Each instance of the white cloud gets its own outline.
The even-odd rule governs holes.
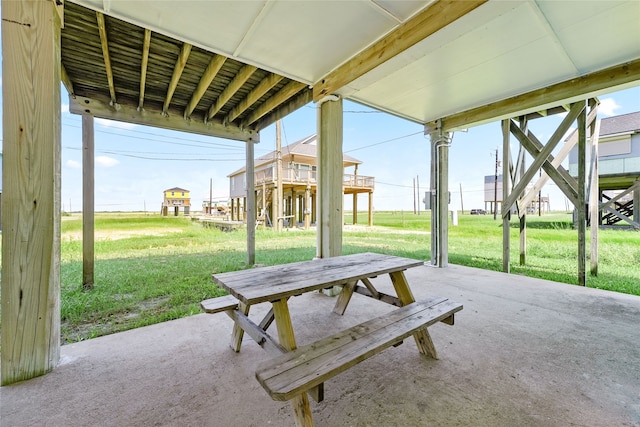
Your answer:
[[[611,116],[615,115],[615,110],[622,108],[616,102],[613,98],[606,98],[602,99],[598,107],[598,112],[606,116]]]
[[[65,103],[61,104],[61,111],[64,115],[64,113],[69,113],[69,104],[63,104]]]
[[[137,125],[132,123],[128,123],[116,121],[106,120],[107,119],[96,118],[95,120],[97,124],[107,127],[117,128],[124,129],[132,129],[136,127]]]
[[[79,162],[72,160],[67,160],[65,164],[66,166],[66,167],[74,169],[79,169],[81,168],[81,164]]]
[[[96,165],[106,167],[111,167],[115,166],[119,164],[119,161],[113,158],[106,156],[97,156],[96,155],[95,160]]]

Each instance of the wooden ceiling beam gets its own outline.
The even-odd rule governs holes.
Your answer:
[[[69,96],[69,111],[74,114],[89,114],[95,117],[142,125],[221,138],[242,141],[259,142],[259,133],[251,129],[242,129],[236,125],[225,126],[219,121],[206,123],[200,120],[184,120],[179,110],[170,110],[166,116],[159,108],[154,110],[147,109],[138,111],[135,100],[129,104],[124,101],[119,104],[119,108],[113,108],[106,97],[95,97],[89,98],[76,95],[75,99]]]
[[[268,126],[285,117],[289,114],[295,111],[312,101],[312,90],[304,90],[296,95],[287,102],[273,110],[271,112],[259,119],[253,127],[254,131],[260,131]]]
[[[207,115],[206,120],[211,120],[215,115],[226,103],[244,84],[258,68],[250,65],[245,65],[238,73],[220,95],[214,104],[210,108]]]
[[[543,105],[547,105],[558,102],[566,106],[566,100],[591,97],[599,92],[619,86],[640,81],[640,58],[633,61],[621,64],[523,94],[495,102],[442,118],[441,123],[443,131],[453,131],[513,116],[523,111],[532,110]],[[436,122],[430,122],[425,127],[434,126]]]
[[[170,81],[166,96],[163,107],[163,114],[168,114],[168,111],[170,103],[183,71],[186,65],[190,52],[192,48],[192,45],[188,43],[183,43],[181,50],[175,65],[171,80]]]
[[[112,70],[109,52],[108,41],[104,15],[100,12],[96,12],[97,17],[97,21],[100,37],[103,55],[107,77],[111,100],[112,105],[116,105],[116,96]]]
[[[233,108],[223,121],[223,123],[229,123],[236,119],[241,114],[245,111],[252,105],[255,103],[265,94],[281,81],[285,77],[275,74],[271,74],[265,78],[252,90],[247,95],[240,103]]]
[[[225,62],[227,58],[221,55],[215,55],[210,61],[201,78],[184,112],[184,118],[187,119],[189,118],[214,79]]]
[[[248,127],[266,114],[270,112],[294,96],[304,88],[306,87],[306,84],[295,81],[291,81],[278,92],[277,93],[255,109],[252,113],[243,123],[241,127]]]
[[[407,21],[339,67],[328,74],[313,86],[313,99],[316,103],[324,96],[332,94],[383,63],[421,41],[487,2],[489,0],[437,0],[418,13]]]
[[[145,29],[142,55],[141,72],[140,83],[139,98],[138,111],[143,109],[146,84],[146,78],[148,63],[150,45],[151,33],[151,29]]]
[[[75,97],[75,93],[73,87],[73,85],[63,64],[61,62],[61,80],[67,91],[69,95]]]

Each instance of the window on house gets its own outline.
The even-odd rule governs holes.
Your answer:
[[[173,197],[175,195],[173,191],[172,190],[171,194]]]

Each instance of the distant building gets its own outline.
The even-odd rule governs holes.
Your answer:
[[[627,114],[601,119],[598,143],[598,168],[600,203],[608,203],[610,208],[616,210],[615,214],[608,209],[600,213],[599,224],[614,224],[621,221],[625,221],[640,229],[640,111]],[[569,155],[569,172],[572,176],[577,177],[578,160],[577,147],[573,147]]]
[[[291,225],[304,221],[305,226],[316,221],[315,213],[317,186],[317,135],[312,135],[303,139],[281,148],[283,200],[281,200],[284,222]],[[264,213],[267,222],[275,222],[273,211],[273,203],[275,203],[275,195],[277,160],[276,152],[274,151],[255,159],[255,189],[257,213]],[[354,223],[356,222],[357,204],[357,193],[369,193],[369,218],[371,223],[372,197],[375,185],[375,177],[358,175],[358,165],[363,162],[348,155],[343,155],[343,168],[353,167],[353,174],[343,174],[343,194],[354,195]],[[229,175],[231,205],[229,210],[233,220],[243,220],[246,192],[246,171],[244,167]]]
[[[166,190],[164,190],[164,198],[161,213],[163,217],[168,215],[169,208],[173,208],[174,216],[178,216],[180,207],[182,207],[184,211],[184,215],[188,215],[190,210],[191,203],[190,202],[190,194],[189,190],[183,189],[178,187],[174,187]]]
[[[485,210],[488,212],[494,212],[494,205],[497,204],[498,212],[500,212],[503,199],[503,176],[498,174],[496,186],[496,175],[489,175],[484,177],[484,196]],[[540,195],[540,197],[536,197],[526,208],[528,213],[542,213],[550,210],[549,197]],[[512,213],[517,213],[517,207],[514,205]],[[529,191],[532,185],[528,185],[525,192]]]

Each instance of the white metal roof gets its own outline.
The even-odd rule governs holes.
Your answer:
[[[336,91],[349,99],[422,123],[465,111],[640,58],[640,0],[603,1],[576,1],[544,0],[512,1],[490,0]],[[434,1],[361,0],[357,1],[177,1],[72,0],[77,3],[243,62],[312,85],[403,24]],[[587,86],[584,95],[598,95]],[[638,85],[639,75],[636,81],[623,86]]]

